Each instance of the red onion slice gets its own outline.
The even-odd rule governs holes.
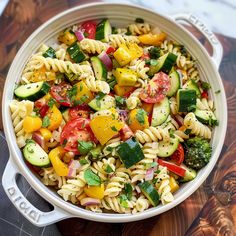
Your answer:
[[[92,198],[86,197],[88,198],[83,198],[80,203],[81,203],[82,206],[87,206],[100,205],[101,203],[102,202],[98,199]]]
[[[98,55],[98,57],[103,63],[106,67],[107,70],[110,71],[112,70],[113,65],[111,60],[107,53],[104,51],[102,53]]]
[[[136,185],[135,188],[137,192],[137,193],[141,193],[141,191],[139,187],[139,186]]]
[[[68,168],[69,167],[68,177],[76,177],[76,172],[81,166],[78,160],[72,160],[69,164]]]
[[[181,116],[177,114],[176,116],[175,114],[175,119],[178,124],[178,125],[182,126],[184,124],[184,120]]]
[[[76,32],[75,30],[75,34],[79,42],[81,41],[85,38],[83,32],[81,30],[77,30]]]
[[[145,176],[145,180],[148,181],[153,179],[154,175],[154,170],[155,169],[151,168],[149,169],[148,169]]]
[[[45,141],[43,137],[40,133],[36,132],[35,131],[32,135],[32,139],[37,143],[45,150],[46,150],[46,145]]]

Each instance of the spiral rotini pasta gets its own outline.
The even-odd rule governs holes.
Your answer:
[[[104,43],[100,41],[91,39],[84,38],[86,39],[83,39],[80,43],[80,45],[82,49],[83,50],[89,53],[94,53],[92,54],[99,53],[99,55],[102,51],[106,50],[108,46]]]
[[[138,23],[134,24],[130,24],[128,27],[129,31],[133,34],[131,35],[137,35],[146,34],[150,32],[151,30],[151,26],[147,23]]]
[[[150,204],[148,200],[142,195],[136,200],[136,203],[134,209],[133,207],[132,213],[134,214],[138,212],[142,212],[147,209],[149,208]]]
[[[139,43],[139,41],[138,37],[134,36],[130,36],[118,34],[111,34],[109,37],[109,41],[112,47],[113,46],[115,48],[119,47],[121,44],[134,43]]]
[[[104,94],[108,94],[110,93],[110,89],[109,84],[105,81],[100,80],[96,80],[94,76],[89,76],[85,81],[86,84],[89,89],[93,92],[103,92]]]
[[[169,140],[170,137],[169,134],[168,130],[166,129],[161,128],[157,127],[152,127],[152,126],[148,128],[143,130],[143,131],[140,130],[136,131],[135,136],[137,140],[141,143],[146,143],[155,142],[159,140]]]
[[[140,60],[134,59],[136,60],[132,60],[130,63],[130,64],[129,68],[137,72],[137,73],[140,78],[144,80],[148,79],[148,77],[147,72],[149,71],[149,67],[145,67],[145,61],[141,60]]]
[[[129,97],[129,98],[126,99],[126,102],[127,108],[131,110],[135,108],[141,103],[139,97],[138,97],[142,89],[140,88],[136,89]]]
[[[205,98],[201,98],[203,99],[197,99],[197,102],[196,107],[201,110],[209,110],[213,111],[214,109],[214,102],[212,100],[208,100]]]
[[[84,178],[84,171],[81,171],[76,177],[75,179],[68,179],[66,183],[67,184],[62,185],[61,189],[60,189],[56,192],[61,196],[62,196],[65,201],[71,200],[74,204],[75,203],[78,201],[77,198],[83,191],[83,188],[86,184],[86,182]]]
[[[114,174],[115,175],[110,178],[105,190],[104,194],[105,196],[114,197],[118,195],[124,187],[124,185],[127,181],[129,178],[130,170],[129,170],[122,166],[120,166],[115,172]]]
[[[26,145],[26,140],[31,138],[32,134],[30,133],[26,133],[23,128],[23,121],[26,116],[31,114],[33,111],[34,103],[30,101],[22,101],[20,102],[16,100],[13,100],[10,104],[11,116],[16,136],[17,143],[20,148]]]
[[[194,135],[200,136],[204,138],[209,139],[211,138],[211,131],[209,127],[205,125],[198,121],[194,114],[194,113],[191,112],[186,115],[184,119],[184,124],[187,128],[191,130],[191,134],[196,134]]]
[[[73,63],[69,61],[66,61],[55,59],[48,57],[46,58],[42,56],[37,56],[33,56],[27,64],[23,72],[23,76],[26,76],[27,79],[27,73],[30,73],[36,69],[42,68],[44,65],[48,71],[53,70],[54,72],[69,73],[73,73],[80,76],[79,78],[82,79],[87,77],[93,75],[93,72],[91,66],[87,65],[82,65]]]

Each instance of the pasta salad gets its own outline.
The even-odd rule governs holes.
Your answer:
[[[29,167],[38,174],[45,185],[53,187],[64,200],[95,212],[138,213],[160,204],[167,204],[174,200],[174,195],[182,183],[194,180],[198,170],[202,168],[209,162],[212,152],[210,143],[213,127],[218,124],[214,111],[214,102],[207,97],[210,84],[201,80],[195,61],[184,46],[172,40],[162,31],[139,18],[124,28],[112,27],[108,18],[99,22],[89,21],[69,27],[58,35],[57,42],[50,45],[42,44],[36,53],[30,57],[22,73],[21,78],[14,91],[15,98],[9,105],[17,142]]]

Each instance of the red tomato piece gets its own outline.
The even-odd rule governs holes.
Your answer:
[[[204,98],[208,99],[208,92],[207,91],[203,91],[201,94],[201,97]]]
[[[107,54],[113,53],[117,50],[116,49],[112,47],[108,47],[108,49],[106,51]]]
[[[39,113],[42,118],[46,115],[48,110],[49,110],[50,107],[46,104],[44,105],[40,108]]]
[[[150,55],[148,54],[144,54],[141,56],[141,60],[149,60],[150,59]]]
[[[134,134],[127,124],[126,123],[120,131],[120,133],[122,141],[125,141],[134,136]]]
[[[140,99],[147,103],[155,103],[159,102],[165,98],[167,93],[170,88],[170,80],[167,74],[163,73],[164,72],[160,72],[154,75],[154,77],[150,81],[147,87],[142,90],[140,94]]]
[[[96,23],[93,21],[86,21],[88,22],[84,22],[81,26],[82,31],[84,32],[84,36],[87,38],[91,39],[95,39],[96,29]]]
[[[57,85],[56,85],[51,88],[50,93],[53,98],[59,103],[64,106],[70,107],[72,104],[70,100],[70,98],[67,92],[68,90],[72,88],[72,86],[68,84],[64,83],[61,84]]]
[[[81,141],[92,141],[96,143],[97,141],[91,130],[90,126],[89,125],[90,120],[85,118],[75,118],[71,120],[63,127],[63,128],[60,139],[60,142],[66,151],[70,151],[77,155],[79,154],[78,145],[78,140]]]
[[[69,116],[71,119],[79,117],[82,118],[89,118],[89,117],[91,110],[87,104],[82,104],[84,105],[79,105],[75,107],[69,109]]]
[[[186,170],[183,168],[182,167],[170,162],[164,161],[160,159],[158,159],[157,163],[158,161],[158,165],[159,163],[162,167],[163,166],[167,167],[168,170],[182,177],[186,176],[185,175]]]
[[[47,103],[46,99],[43,97],[39,99],[34,102],[34,107],[40,109]]]
[[[178,165],[181,165],[179,164],[183,163],[184,159],[184,150],[182,145],[180,144],[179,143],[177,150],[172,154],[171,159],[173,161]]]

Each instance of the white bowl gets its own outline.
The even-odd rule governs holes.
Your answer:
[[[140,220],[160,214],[174,207],[183,201],[193,193],[200,186],[210,173],[214,166],[220,154],[225,136],[227,124],[227,107],[225,94],[221,79],[217,70],[222,56],[222,48],[219,42],[214,35],[205,26],[200,20],[191,15],[182,14],[174,17],[163,16],[147,9],[131,5],[125,4],[96,3],[76,7],[66,11],[52,18],[36,30],[27,40],[23,45],[17,54],[9,70],[5,85],[2,103],[4,128],[6,137],[10,151],[10,158],[5,170],[2,180],[3,187],[12,202],[23,215],[34,224],[38,226],[44,226],[69,217],[78,217],[91,220],[105,222],[127,222]],[[47,187],[41,182],[37,176],[32,173],[25,163],[20,150],[17,145],[9,110],[9,105],[13,98],[14,87],[16,82],[19,81],[21,73],[28,58],[37,50],[41,43],[49,41],[57,35],[60,31],[68,26],[88,20],[93,19],[98,19],[109,18],[112,24],[118,26],[127,26],[127,24],[133,22],[136,17],[140,17],[152,25],[157,26],[165,32],[172,38],[184,45],[198,62],[201,78],[211,83],[212,89],[211,96],[215,103],[216,111],[216,115],[220,122],[214,131],[212,142],[213,152],[211,159],[207,166],[200,170],[196,178],[192,181],[182,185],[180,189],[174,194],[175,200],[167,205],[160,205],[149,209],[141,213],[135,214],[120,214],[94,213],[64,201],[58,194]],[[54,210],[46,213],[39,210],[26,199],[17,187],[15,179],[18,173],[24,176],[33,188],[46,200],[54,206]],[[198,41],[186,30],[174,21],[177,19],[182,19],[189,22],[202,31],[203,34],[207,37],[213,48],[213,57],[210,57],[206,51]],[[217,94],[213,92],[218,90],[222,91]]]

